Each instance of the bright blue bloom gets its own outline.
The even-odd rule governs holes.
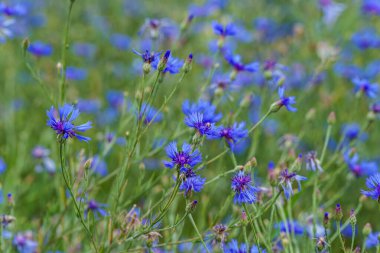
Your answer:
[[[90,43],[74,43],[72,49],[73,52],[78,56],[79,56],[83,57],[87,59],[92,59],[95,57],[96,51],[96,46]]]
[[[342,132],[345,137],[345,140],[350,141],[354,140],[354,139],[358,138],[360,131],[361,128],[359,124],[355,123],[350,123],[352,124],[347,124],[342,127]]]
[[[37,249],[38,245],[38,243],[37,242],[33,240],[33,236],[31,232],[29,230],[28,232],[16,234],[13,240],[13,244],[16,248],[19,253],[35,253]]]
[[[204,119],[204,115],[200,113],[194,113],[187,116],[186,116],[184,121],[186,125],[190,127],[195,129],[200,135],[207,135],[211,137],[214,137],[218,135],[219,129],[219,128],[215,126],[215,123],[212,123],[208,122]]]
[[[377,44],[379,40],[379,36],[376,34],[375,30],[370,28],[366,28],[355,33],[352,37],[352,41],[359,49],[364,50],[376,47]]]
[[[26,14],[27,14],[27,9],[25,5],[17,3],[16,4],[12,6],[5,3],[0,3],[0,12],[1,12],[7,16],[22,16]]]
[[[253,186],[252,183],[251,175],[247,173],[246,175],[244,171],[238,171],[232,179],[232,181],[231,188],[235,191],[234,202],[238,204],[247,203],[251,204],[256,202],[257,198],[257,196],[256,196],[259,191],[259,189]]]
[[[95,173],[101,176],[106,176],[108,173],[107,166],[106,162],[97,155],[95,155],[92,159],[91,166],[90,164],[90,169]]]
[[[211,123],[215,123],[219,121],[222,117],[222,114],[216,112],[216,108],[212,103],[208,101],[200,100],[196,103],[190,103],[190,101],[189,100],[185,100],[182,105],[182,110],[185,115],[188,116],[195,113],[198,113],[203,115],[203,121],[206,122]]]
[[[307,179],[307,178],[296,174],[295,172],[289,172],[289,170],[287,169],[285,169],[280,172],[279,181],[279,183],[283,190],[286,198],[289,199],[291,195],[295,194],[293,192],[292,182],[296,181],[298,185],[298,191],[301,191],[301,186],[300,181],[303,181]]]
[[[370,233],[366,239],[365,244],[366,242],[366,248],[368,249],[373,248],[379,245],[380,242],[379,239],[380,232],[374,232]]]
[[[40,41],[31,42],[27,50],[34,55],[38,57],[45,56],[49,56],[51,55],[53,51],[53,47],[49,44]]]
[[[4,161],[2,157],[0,157],[0,174],[4,173],[6,169],[6,167],[7,167],[5,162]]]
[[[170,161],[164,161],[164,165],[169,168],[177,167],[179,169],[185,167],[189,167],[191,168],[200,163],[202,160],[201,154],[197,148],[193,152],[191,145],[190,145],[186,143],[183,144],[181,150],[177,150],[177,144],[176,142],[172,142],[165,148],[167,156],[172,160]]]
[[[95,200],[89,200],[87,203],[87,207],[84,212],[84,216],[87,217],[87,216],[90,211],[93,212],[93,213],[96,219],[99,216],[97,215],[103,216],[101,217],[107,216],[107,211],[102,208],[108,205],[106,204],[97,203]]]
[[[129,46],[131,42],[131,40],[128,36],[123,34],[115,33],[110,36],[110,41],[113,46],[119,50],[120,50],[124,51],[129,49]]]
[[[155,108],[144,102],[141,107],[141,110],[139,116],[140,121],[143,117],[144,121],[144,124],[148,124],[152,122],[161,122],[163,117],[161,112],[160,112]],[[136,113],[137,115],[137,111],[136,109]]]
[[[360,92],[364,93],[367,97],[372,98],[376,98],[379,92],[379,85],[376,83],[371,83],[368,81],[369,80],[356,78],[351,81],[353,82],[355,86],[354,91],[356,93]]]
[[[230,23],[224,26],[216,21],[213,21],[212,24],[213,30],[215,34],[222,37],[233,36],[236,34],[236,29],[233,23]]]
[[[96,99],[79,99],[77,105],[77,107],[81,113],[94,114],[98,113],[100,111],[101,105],[100,101]]]
[[[278,94],[280,98],[280,100],[276,102],[279,107],[285,106],[286,107],[288,111],[295,112],[297,111],[297,108],[294,108],[292,105],[296,103],[295,98],[294,96],[288,97],[286,97],[284,93],[285,93],[285,88],[282,86],[278,88]]]
[[[158,60],[161,53],[161,52],[156,53],[152,52],[148,51],[150,50],[145,50],[145,52],[143,53],[139,53],[138,51],[134,50],[132,50],[134,54],[141,56],[142,59],[144,63],[146,63],[150,64],[155,61]]]
[[[70,80],[74,80],[78,81],[85,80],[87,77],[87,70],[83,68],[74,67],[72,66],[68,66],[66,69],[66,78]]]
[[[58,108],[58,113],[52,105],[51,109],[47,113],[48,118],[47,125],[51,127],[56,133],[60,137],[64,139],[76,137],[78,140],[87,142],[91,139],[78,134],[76,132],[84,132],[92,127],[90,122],[81,125],[75,126],[73,122],[79,115],[79,110],[74,108],[74,106],[66,104]]]
[[[353,174],[357,177],[365,176],[369,176],[374,174],[378,171],[378,167],[376,163],[376,162],[365,161],[359,162],[359,156],[356,152],[351,158],[350,156],[350,152],[346,152],[344,155],[345,162],[347,163],[349,168]]]
[[[230,127],[226,127],[222,126],[218,127],[218,137],[223,138],[227,141],[227,143],[231,146],[235,143],[247,137],[248,135],[248,129],[247,131],[245,122],[241,122],[239,123],[235,123],[231,126]]]
[[[200,192],[203,187],[206,180],[206,179],[201,177],[201,176],[195,174],[195,172],[193,172],[191,168],[187,168],[189,169],[185,169],[185,178],[182,182],[179,189],[180,191],[184,191],[185,196],[190,196],[190,195],[192,191],[196,192]]]
[[[293,233],[296,235],[303,235],[305,231],[305,229],[303,225],[296,221],[290,222],[292,221],[288,221],[284,222],[283,221],[279,223],[274,225],[274,227],[280,230],[280,232],[282,232],[286,233],[287,231],[291,234]]]
[[[171,74],[175,74],[179,73],[184,63],[184,61],[180,59],[174,57],[170,55],[168,55],[167,60],[165,67],[162,72],[165,73],[169,72]],[[157,56],[155,59],[156,60],[152,62],[152,67],[156,69],[158,68],[160,62],[160,58],[159,60]]]
[[[226,61],[234,68],[234,71],[239,72],[244,72],[242,71],[251,72],[256,72],[258,69],[259,71],[259,63],[257,62],[252,62],[248,64],[245,64],[243,63],[240,55],[233,55],[229,53],[228,52],[225,56]]]
[[[367,188],[369,189],[368,191],[364,190],[361,190],[361,193],[366,196],[378,201],[380,204],[380,173],[377,173],[367,178],[366,183]]]
[[[237,240],[233,239],[224,247],[223,252],[226,253],[258,253],[260,252],[257,246],[255,245],[253,245],[250,251],[244,243],[240,244],[240,248]],[[266,250],[261,249],[261,251],[262,253],[266,253]]]
[[[362,2],[362,6],[361,8],[363,13],[373,15],[380,15],[380,2],[377,0],[363,0]]]

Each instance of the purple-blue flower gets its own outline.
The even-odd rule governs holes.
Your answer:
[[[189,100],[185,100],[182,105],[182,110],[185,115],[188,116],[192,114],[198,113],[203,115],[203,121],[211,123],[215,123],[219,121],[222,117],[222,114],[216,112],[216,108],[212,103],[208,101],[200,100],[199,101],[195,103],[191,103]]]
[[[95,114],[99,112],[101,107],[101,102],[97,99],[79,99],[77,105],[78,110],[82,113],[93,114]]]
[[[352,37],[352,41],[359,49],[364,50],[372,48],[375,48],[377,45],[379,40],[379,36],[376,33],[374,29],[370,28],[366,28],[355,33]]]
[[[4,173],[6,169],[6,167],[7,167],[5,162],[4,161],[2,157],[0,157],[0,174]]]
[[[90,138],[78,134],[77,132],[84,132],[92,127],[90,122],[81,125],[75,126],[73,122],[79,115],[79,110],[72,105],[66,104],[58,108],[58,113],[52,105],[51,109],[47,113],[48,118],[47,125],[51,127],[56,133],[59,137],[64,139],[71,138],[77,138],[78,140],[88,142]]]
[[[66,77],[68,80],[72,80],[81,81],[86,79],[87,77],[87,70],[83,68],[80,68],[72,66],[68,66],[66,69]]]
[[[49,56],[51,55],[53,51],[53,47],[49,44],[40,41],[31,42],[27,50],[34,55],[38,57],[45,56]]]
[[[292,194],[293,196],[293,189],[292,185],[294,181],[296,181],[298,185],[298,191],[301,191],[301,186],[300,181],[306,180],[307,178],[296,174],[295,172],[289,172],[289,170],[287,169],[285,169],[280,172],[279,181],[279,183],[283,190],[286,198],[289,199]]]
[[[248,129],[247,131],[245,122],[236,123],[236,121],[232,126],[226,127],[222,126],[218,127],[218,137],[223,138],[224,138],[229,145],[233,145],[234,144],[242,139],[246,138],[248,135]]]
[[[215,123],[211,123],[207,121],[204,119],[204,115],[201,113],[194,113],[187,116],[186,116],[184,121],[186,125],[190,127],[195,129],[200,135],[207,135],[211,137],[214,137],[218,135],[218,132],[219,128],[215,126]]]
[[[24,233],[17,233],[14,238],[13,240],[13,244],[16,248],[19,253],[32,253],[36,252],[38,245],[38,243],[37,242],[33,240],[33,236],[32,232],[28,231]]]
[[[371,83],[368,81],[369,80],[356,78],[351,81],[355,84],[354,91],[356,93],[360,92],[366,95],[367,97],[372,98],[376,98],[379,92],[379,85],[376,83]]]
[[[302,225],[297,221],[289,221],[283,222],[283,221],[279,223],[274,225],[274,227],[280,230],[280,232],[282,232],[286,233],[287,231],[291,234],[293,233],[296,235],[300,235],[304,234],[305,230],[304,226]]]
[[[119,50],[123,51],[129,49],[129,47],[131,40],[128,36],[123,34],[117,33],[110,35],[110,41],[113,46]]]
[[[234,203],[240,204],[247,203],[251,204],[256,202],[257,198],[257,194],[259,191],[259,189],[253,186],[252,183],[251,175],[247,173],[246,175],[244,171],[238,171],[232,179],[231,189],[235,192],[234,200]]]
[[[320,163],[319,159],[317,157],[317,152],[315,151],[311,151],[307,153],[306,153],[305,157],[306,165],[306,169],[309,170],[322,172],[323,170]]]
[[[132,51],[137,55],[139,55],[142,59],[144,63],[146,63],[150,64],[158,59],[161,53],[161,52],[156,53],[152,52],[148,51],[150,50],[145,50],[145,52],[144,53],[140,53],[137,51],[133,49]]]
[[[259,63],[257,62],[253,62],[246,64],[243,63],[240,55],[235,55],[228,53],[225,56],[226,61],[233,67],[235,72],[244,72],[242,71],[251,72],[256,72],[258,69],[259,71]]]
[[[380,242],[379,239],[380,232],[373,232],[369,234],[365,241],[366,245],[366,248],[370,249],[371,248],[378,246]]]
[[[11,38],[13,37],[13,33],[12,28],[11,26],[14,24],[14,20],[12,19],[6,18],[2,18],[4,17],[0,16],[0,44],[1,44],[5,43],[7,38]]]
[[[143,103],[141,107],[141,110],[139,116],[140,121],[143,117],[144,121],[144,124],[148,124],[152,122],[161,122],[163,117],[161,112],[160,112],[155,108],[146,103]],[[136,113],[137,115],[137,110]]]
[[[180,59],[174,57],[170,55],[168,55],[168,57],[166,61],[166,64],[162,72],[165,73],[169,72],[171,74],[175,74],[179,73],[184,63],[184,61]],[[161,61],[157,56],[155,59],[156,60],[152,62],[152,67],[156,69],[158,69]]]
[[[107,212],[103,207],[107,206],[107,204],[103,204],[99,203],[94,200],[89,200],[87,203],[87,207],[84,212],[84,215],[86,218],[89,212],[93,212],[93,213],[96,219],[99,216],[97,215],[103,216],[101,217],[107,216]]]
[[[222,37],[233,36],[236,34],[236,29],[233,23],[230,23],[224,26],[221,24],[215,21],[213,21],[212,24],[213,30],[215,34]]]
[[[200,163],[202,160],[201,154],[198,149],[193,150],[192,152],[192,147],[188,143],[184,143],[182,146],[181,150],[178,150],[176,142],[172,142],[165,148],[167,156],[172,160],[170,161],[164,161],[164,165],[169,168],[173,168],[175,167],[179,169],[185,167],[189,167],[191,168]]]
[[[380,15],[380,2],[377,0],[363,0],[361,8],[363,13],[371,15]]]
[[[233,239],[223,248],[223,252],[226,253],[260,253],[258,252],[266,253],[266,250],[262,249],[259,250],[258,246],[254,245],[252,247],[249,251],[249,248],[248,250],[246,244],[242,243],[239,248],[239,244],[237,240]]]
[[[380,173],[377,173],[367,178],[366,183],[368,190],[361,190],[361,193],[366,196],[378,201],[380,204]]]
[[[285,88],[282,86],[278,88],[278,94],[280,98],[280,100],[276,101],[272,106],[272,108],[274,112],[278,111],[281,107],[285,106],[286,107],[288,111],[295,112],[297,111],[297,108],[293,107],[292,105],[296,103],[295,98],[294,96],[289,97],[285,96]]]
[[[100,157],[101,156],[95,155],[92,160],[90,165],[90,169],[95,173],[101,176],[106,176],[108,173],[107,166],[106,162]]]
[[[369,176],[374,174],[378,171],[378,167],[376,163],[376,162],[367,161],[363,161],[359,162],[359,156],[356,152],[354,155],[350,156],[350,152],[346,152],[344,155],[344,159],[348,166],[351,172],[357,177],[365,176]]]
[[[181,171],[185,176],[184,179],[181,184],[179,189],[180,191],[184,191],[185,196],[190,196],[193,190],[195,192],[200,192],[203,187],[206,180],[206,179],[198,175],[196,175],[192,168],[182,168]]]
[[[32,151],[32,155],[37,161],[37,163],[35,167],[35,171],[37,172],[41,172],[45,171],[49,173],[50,174],[54,174],[56,169],[56,167],[54,161],[49,157],[50,153],[50,150],[42,146],[36,146]]]

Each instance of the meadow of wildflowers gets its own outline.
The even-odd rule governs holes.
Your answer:
[[[380,0],[202,0],[198,1],[68,0],[2,0],[0,6],[0,252],[13,253],[139,252],[318,253],[349,253],[380,252],[380,42]]]

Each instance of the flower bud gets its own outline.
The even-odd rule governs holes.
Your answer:
[[[183,73],[187,73],[191,70],[192,66],[193,55],[194,54],[190,53],[183,66],[182,69],[185,72]]]
[[[30,42],[28,38],[25,38],[22,42],[22,48],[24,57],[26,54],[27,49],[29,48]]]
[[[157,68],[159,72],[162,72],[165,68],[167,64],[168,60],[170,56],[171,51],[169,50],[167,50],[163,57],[160,60],[158,64],[158,67]]]
[[[366,237],[370,234],[372,233],[372,227],[370,223],[366,223],[364,227],[363,228],[362,232],[365,237]]]
[[[323,221],[323,225],[325,229],[327,229],[329,225],[329,213],[327,212],[325,212]]]
[[[352,227],[356,227],[355,226],[357,222],[357,220],[354,209],[351,209],[350,214],[349,220]]]
[[[329,125],[331,125],[335,124],[336,120],[336,116],[335,112],[330,112],[330,115],[329,113],[327,121]]]
[[[246,212],[244,211],[242,211],[241,216],[241,220],[243,225],[246,226],[248,225],[248,221]]]
[[[337,221],[341,221],[343,217],[343,214],[342,209],[340,204],[337,204],[335,210],[335,218]]]
[[[198,203],[198,202],[199,201],[195,200],[193,201],[187,205],[186,210],[187,213],[191,213],[194,212],[195,209]]]
[[[150,73],[151,69],[151,64],[150,64],[146,62],[144,63],[143,64],[143,71],[144,75],[146,75]]]

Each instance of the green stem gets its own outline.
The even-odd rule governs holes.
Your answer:
[[[205,184],[206,185],[218,180],[220,178],[224,177],[229,174],[233,173],[239,170],[240,170],[241,167],[239,166],[237,166],[233,169],[220,174],[217,176],[207,181]]]
[[[60,99],[58,103],[63,104],[65,100],[65,93],[66,73],[67,61],[66,56],[68,46],[69,48],[68,41],[71,15],[72,9],[75,1],[74,0],[70,0],[70,3],[67,17],[65,30],[62,48],[61,62],[62,66],[61,72],[60,91]]]
[[[210,253],[210,252],[207,246],[204,241],[202,236],[199,231],[193,218],[191,213],[190,212],[188,216],[198,236],[201,242],[205,248],[208,253]]]
[[[362,203],[359,203],[358,207],[356,208],[354,212],[355,216],[357,216],[357,215],[360,211],[362,207]],[[333,242],[339,235],[338,230],[337,233],[336,231],[332,237],[331,237],[330,241],[331,245]],[[341,229],[345,229],[350,223],[350,219],[347,219],[345,223],[344,222],[342,226],[341,227],[340,225]]]
[[[249,130],[249,133],[253,132],[261,123],[262,125],[262,123],[272,112],[273,111],[269,110],[268,111],[254,126]]]
[[[246,246],[247,249],[249,249],[249,243],[247,235],[247,232],[246,225],[243,225],[243,233]]]
[[[350,252],[353,252],[355,237],[355,227],[356,226],[352,225],[352,236],[351,245]]]
[[[343,252],[347,252],[346,251],[343,238],[341,232],[341,228],[340,221],[335,222],[337,223],[337,230],[339,238],[342,248]],[[354,234],[354,231],[353,232]]]
[[[259,253],[261,253],[261,249],[259,239],[258,239],[255,227],[250,213],[245,203],[243,203],[243,206],[244,210],[246,213],[248,217],[248,219],[250,223],[254,237],[255,243],[256,244],[259,251]]]
[[[96,253],[98,251],[93,235],[87,225],[82,214],[81,210],[77,201],[71,185],[69,181],[70,181],[68,173],[65,167],[64,156],[64,144],[60,142],[59,152],[61,165],[61,169],[64,181],[73,201],[76,212],[77,217],[79,217],[80,221],[91,240],[92,244]]]
[[[324,160],[325,155],[327,148],[330,137],[331,136],[332,126],[333,125],[329,124],[327,130],[324,142],[324,144],[321,155],[320,162],[322,164]]]

